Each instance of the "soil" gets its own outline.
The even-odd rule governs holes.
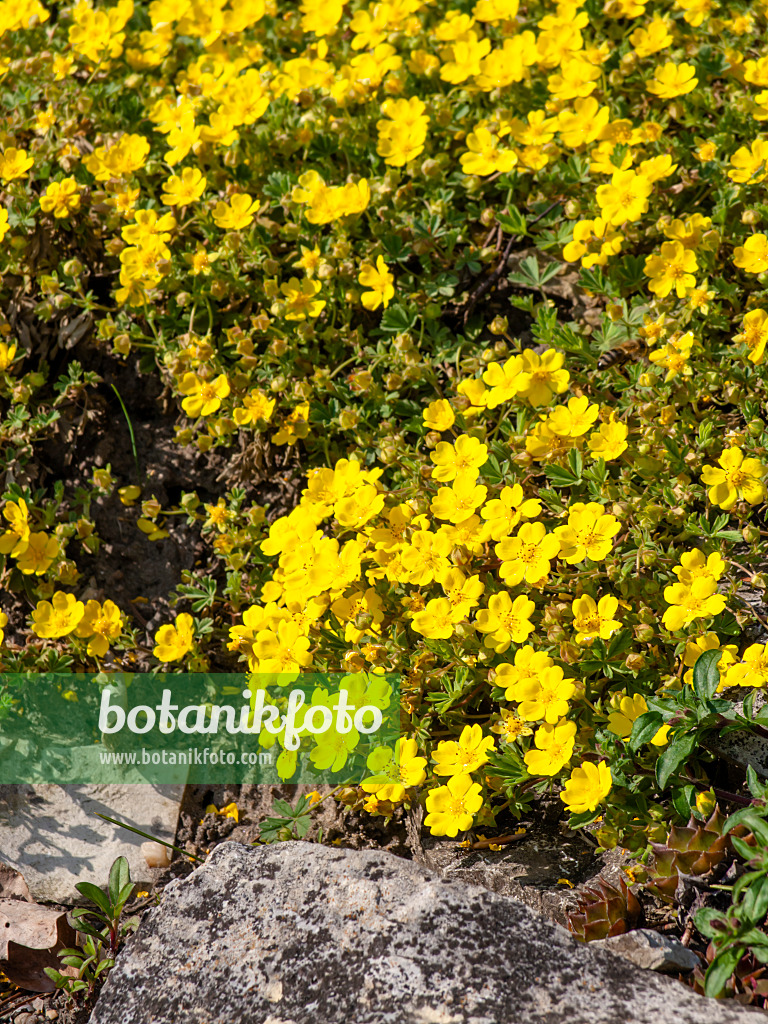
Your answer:
[[[203,454],[191,445],[179,446],[174,439],[179,418],[175,400],[154,374],[142,373],[138,356],[122,361],[90,344],[68,354],[68,361],[78,357],[86,370],[99,374],[102,383],[87,389],[79,400],[63,403],[53,436],[35,446],[33,458],[25,466],[11,465],[4,475],[3,486],[12,478],[20,485],[49,490],[57,479],[66,483],[62,512],[66,513],[75,490],[92,484],[94,470],[109,467],[116,481],[113,493],[95,498],[90,510],[101,545],[95,555],[73,538],[66,554],[75,560],[81,575],[77,585],[81,599],[113,600],[145,634],[142,641],[150,647],[154,632],[180,610],[187,610],[183,604],[171,614],[170,600],[184,570],[223,576],[222,565],[201,535],[200,525],[177,515],[164,517],[163,524],[170,536],[153,542],[135,525],[141,514],[141,501],[155,497],[165,510],[178,504],[184,492],[195,491],[201,502],[214,504],[231,487],[244,489],[247,504],[266,505],[269,521],[291,510],[298,500],[304,472],[296,449],[272,448],[266,439],[255,441],[244,431],[240,432],[238,450],[214,448]],[[23,590],[0,594],[0,606],[10,619],[6,632],[10,645],[24,646],[27,639],[22,627],[33,605]],[[129,508],[119,499],[118,487],[141,484],[141,498]],[[150,658],[140,656],[135,667],[140,671],[150,668]],[[65,367],[52,367],[52,379]],[[128,420],[134,433],[135,457]]]

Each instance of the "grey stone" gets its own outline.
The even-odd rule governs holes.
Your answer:
[[[600,1024],[766,1024],[763,1013],[702,998],[675,980],[646,972],[610,953],[577,943],[560,927],[542,919],[518,902],[477,887],[445,881],[417,864],[381,852],[344,850],[296,841],[256,848],[228,842],[216,848],[206,863],[185,880],[170,883],[159,907],[151,909],[117,960],[96,1005],[90,1024],[355,1024]]]
[[[708,743],[709,749],[724,759],[743,768],[751,766],[759,777],[764,779],[768,778],[768,739],[755,733],[744,730],[739,730],[724,735],[716,735],[709,738]]]
[[[701,962],[698,956],[675,938],[647,929],[639,929],[620,935],[611,937],[591,943],[591,948],[600,947],[625,958],[639,967],[664,973],[676,973],[692,971]]]
[[[95,815],[103,813],[170,842],[174,842],[179,806],[183,791],[183,785],[35,785],[0,785],[0,859],[23,875],[33,899],[44,902],[70,903],[83,902],[74,886],[83,881],[105,886],[112,862],[121,854],[128,859],[132,879],[145,888],[152,885],[153,875],[140,852],[143,837],[105,821]]]

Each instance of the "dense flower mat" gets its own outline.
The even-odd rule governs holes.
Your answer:
[[[602,816],[597,841],[641,851],[673,822],[710,814],[717,786],[707,737],[734,715],[732,694],[756,693],[768,681],[768,645],[751,642],[745,626],[763,627],[766,474],[767,204],[768,57],[763,56],[768,4],[709,0],[570,2],[399,0],[369,4],[336,0],[171,0],[44,6],[35,0],[0,2],[2,309],[29,298],[40,332],[67,312],[77,336],[66,373],[58,378],[11,315],[0,326],[5,532],[0,540],[5,594],[17,597],[2,664],[13,671],[132,667],[145,639],[126,607],[85,594],[79,559],[99,550],[90,504],[117,488],[136,528],[159,542],[175,515],[200,526],[210,555],[171,597],[178,613],[151,638],[152,666],[191,670],[243,666],[288,680],[299,670],[402,673],[403,738],[395,750],[372,750],[364,808],[382,814],[421,798],[432,833],[447,836],[524,811],[545,792],[559,794],[576,827]],[[304,489],[294,510],[263,508],[253,488],[235,487],[206,504],[191,486],[175,507],[161,507],[150,486],[96,468],[89,488],[25,486],[23,469],[56,429],[60,413],[100,384],[87,359],[98,349],[154,375],[170,388],[177,410],[176,443],[210,453],[258,442],[264,452],[293,449]],[[343,768],[347,751],[365,739],[355,733],[336,736],[324,767]],[[694,666],[707,650],[712,656],[694,692]],[[290,779],[296,754],[284,751],[280,771]]]

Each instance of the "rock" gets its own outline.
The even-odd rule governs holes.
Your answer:
[[[611,937],[591,943],[590,948],[600,947],[625,958],[639,967],[649,970],[674,974],[691,971],[701,962],[698,956],[675,938],[647,929],[637,929],[621,935]]]
[[[445,881],[417,864],[381,852],[360,852],[299,842],[253,848],[227,841],[215,849],[206,863],[188,878],[170,883],[159,907],[151,909],[117,961],[98,1000],[89,1024],[374,1024],[652,1024],[765,1024],[764,1013],[705,999],[674,980],[643,971],[609,952],[577,943],[563,929],[535,915],[524,905],[478,887]]]
[[[748,766],[752,767],[758,776],[763,779],[768,779],[768,739],[755,733],[744,730],[739,730],[724,735],[714,735],[708,738],[708,746],[710,750],[726,760],[744,769]]]
[[[75,888],[77,882],[88,881],[100,886],[106,885],[111,864],[120,854],[128,858],[132,879],[145,888],[152,885],[152,874],[139,850],[144,838],[95,816],[101,812],[170,842],[174,842],[179,805],[183,791],[182,785],[66,785],[0,785],[0,849],[3,861],[23,875],[34,900],[70,904],[84,901]]]

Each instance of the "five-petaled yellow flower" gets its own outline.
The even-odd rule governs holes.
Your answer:
[[[711,502],[726,510],[730,510],[738,500],[742,499],[753,505],[758,504],[764,499],[766,489],[764,481],[768,468],[756,458],[746,458],[739,447],[726,448],[718,460],[718,466],[704,466],[701,473],[702,482],[709,488],[708,495]]]

